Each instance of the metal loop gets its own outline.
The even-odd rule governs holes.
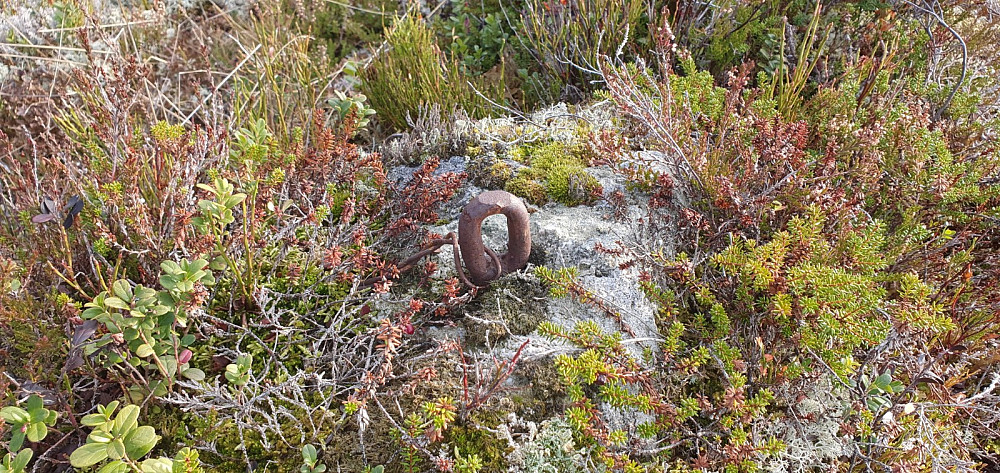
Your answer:
[[[471,281],[477,285],[485,285],[501,276],[522,268],[527,264],[531,248],[529,221],[527,208],[519,198],[505,191],[496,190],[482,193],[475,197],[465,206],[459,220],[458,238],[461,255],[470,274]],[[485,218],[497,214],[503,214],[507,220],[508,240],[508,251],[498,256],[493,250],[486,247],[482,239],[481,225]]]

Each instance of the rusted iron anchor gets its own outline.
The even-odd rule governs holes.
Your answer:
[[[527,263],[530,255],[531,245],[528,211],[522,200],[506,191],[496,190],[481,193],[470,201],[464,208],[459,220],[458,235],[452,232],[439,239],[430,240],[419,252],[397,264],[398,274],[411,268],[425,256],[437,252],[442,245],[451,244],[453,248],[453,257],[459,279],[470,288],[482,287],[504,275],[523,268]],[[502,214],[507,218],[508,238],[508,248],[506,252],[499,255],[483,243],[481,225],[488,216]],[[372,277],[361,284],[368,286],[385,279],[381,277]],[[462,266],[463,258],[470,274],[467,278]]]

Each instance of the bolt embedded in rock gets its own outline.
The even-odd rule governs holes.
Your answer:
[[[485,192],[475,197],[465,206],[459,220],[458,239],[462,257],[469,272],[471,281],[477,285],[484,285],[504,275],[522,268],[526,265],[530,254],[531,246],[528,211],[521,199],[506,191],[495,190]],[[501,213],[507,218],[508,236],[508,252],[498,255],[483,243],[481,226],[486,217]]]

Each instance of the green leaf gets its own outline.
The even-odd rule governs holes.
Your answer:
[[[29,423],[26,434],[29,441],[34,442],[38,442],[44,439],[47,433],[47,429],[44,423],[40,422]]]
[[[73,451],[70,457],[71,465],[78,468],[85,468],[96,464],[104,460],[108,457],[106,444],[88,443]]]
[[[307,444],[302,447],[302,455],[305,462],[312,464],[317,460],[317,451],[315,447],[311,444]]]
[[[175,357],[171,356],[163,356],[159,359],[166,369],[166,373],[164,373],[165,376],[173,379],[177,372],[177,362]]]
[[[158,397],[165,396],[167,393],[167,383],[162,380],[157,380],[148,384],[153,396]]]
[[[140,468],[143,473],[172,473],[174,464],[172,460],[164,457],[159,457],[145,460],[141,463]]]
[[[44,408],[29,408],[29,415],[31,423],[42,422],[48,417],[48,410]]]
[[[141,426],[126,436],[125,440],[126,444],[126,451],[130,459],[136,460],[144,456],[153,448],[160,438],[155,432],[154,428],[149,426]]]
[[[203,371],[197,368],[190,368],[182,372],[183,376],[193,381],[201,381],[205,379],[206,375]]]
[[[140,357],[145,358],[153,354],[154,352],[153,348],[148,344],[142,344],[137,347],[135,351],[136,355]]]
[[[97,473],[125,473],[129,471],[128,465],[122,461],[118,460],[115,460],[103,466]]]
[[[168,291],[172,290],[176,287],[176,283],[174,277],[167,275],[161,275],[159,279],[161,286]]]
[[[91,319],[95,319],[106,315],[107,313],[103,308],[99,307],[92,307],[83,311],[81,315],[82,318],[87,320]]]
[[[169,274],[176,274],[182,271],[179,264],[173,261],[168,260],[161,262],[161,269],[165,272]]]
[[[8,449],[11,451],[16,451],[20,449],[23,444],[25,437],[25,433],[19,428],[17,428],[13,431],[11,439],[8,445]]]
[[[114,439],[114,436],[104,430],[93,430],[88,436],[88,443],[95,443],[106,444],[110,442]],[[110,422],[109,425],[102,426],[101,429],[113,427],[113,422]]]
[[[217,194],[218,193],[215,188],[207,184],[201,183],[200,183],[195,186],[197,187],[213,194]]]
[[[105,306],[118,309],[125,310],[129,309],[131,307],[125,301],[119,298],[115,297],[109,297],[105,299]]]
[[[43,409],[44,403],[41,397],[37,395],[31,395],[26,402],[25,407],[28,411],[34,411],[38,410]]]
[[[99,413],[89,414],[82,418],[81,423],[86,426],[92,426],[90,427],[101,425],[107,421],[106,415]]]
[[[141,301],[148,302],[155,298],[158,292],[157,290],[140,285],[135,288],[134,298]]]
[[[119,460],[125,457],[125,445],[121,439],[116,438],[109,443],[106,448],[107,453],[110,458],[114,460]]]
[[[154,306],[150,311],[153,315],[157,316],[161,316],[171,311],[172,305],[168,306],[166,305],[158,304]]]
[[[884,391],[889,391],[889,385],[892,380],[890,373],[885,373],[875,378],[874,385],[876,386]]]
[[[221,255],[214,258],[210,264],[210,268],[217,271],[221,271],[226,269],[228,265],[226,259]]]
[[[131,301],[133,298],[132,285],[126,280],[122,279],[117,281],[113,285],[113,292],[120,300],[127,301]],[[107,303],[107,300],[104,302]]]
[[[229,202],[231,204],[226,206],[234,207],[238,204],[244,201],[247,197],[247,195],[243,193],[237,193],[230,197]]]
[[[115,400],[107,404],[103,412],[110,420],[112,414],[116,411],[120,404],[120,401]]]
[[[12,424],[24,424],[30,422],[30,417],[27,411],[15,406],[11,406],[0,409],[0,417]]]
[[[123,408],[116,418],[112,430],[116,435],[126,435],[136,428],[139,411],[139,407],[134,405],[128,405]]]
[[[33,450],[25,448],[19,452],[10,464],[10,470],[13,472],[20,472],[24,470],[29,462],[33,455]]]

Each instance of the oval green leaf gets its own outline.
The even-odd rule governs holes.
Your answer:
[[[32,442],[38,442],[44,439],[47,433],[47,429],[44,423],[40,422],[34,422],[29,424],[26,433],[28,440]]]
[[[118,309],[125,310],[130,308],[128,304],[121,299],[117,297],[107,297],[104,302],[105,306]]]
[[[81,423],[86,426],[95,426],[102,425],[107,419],[104,414],[96,413],[94,414],[88,414],[82,418]]]
[[[144,358],[152,355],[154,351],[152,347],[148,344],[142,344],[137,347],[135,352],[137,356]]]
[[[139,467],[143,473],[172,473],[173,469],[173,460],[163,457],[144,460]]]
[[[125,448],[124,444],[122,440],[117,438],[111,441],[107,446],[106,450],[109,457],[114,460],[119,460],[124,458],[125,452]]]
[[[26,448],[19,452],[12,462],[11,461],[10,470],[15,472],[24,470],[29,462],[33,455],[33,450]]]
[[[0,410],[0,417],[1,417],[8,422],[14,424],[22,424],[30,422],[30,417],[27,411],[15,406],[8,406]]]
[[[74,450],[70,456],[71,465],[77,468],[85,468],[96,464],[108,458],[106,444],[92,443],[88,443]]]
[[[127,464],[119,460],[114,461],[110,462],[100,469],[97,473],[124,473],[128,472],[129,468]]]
[[[119,413],[115,420],[113,431],[116,435],[128,435],[136,426],[139,413],[139,407],[134,405],[126,405]]]
[[[203,371],[197,368],[189,368],[183,372],[183,376],[193,381],[201,381],[205,379],[206,375]]]
[[[156,444],[160,437],[156,435],[153,427],[147,426],[142,426],[130,433],[125,439],[127,444],[126,451],[130,459],[136,460],[147,454]]]

